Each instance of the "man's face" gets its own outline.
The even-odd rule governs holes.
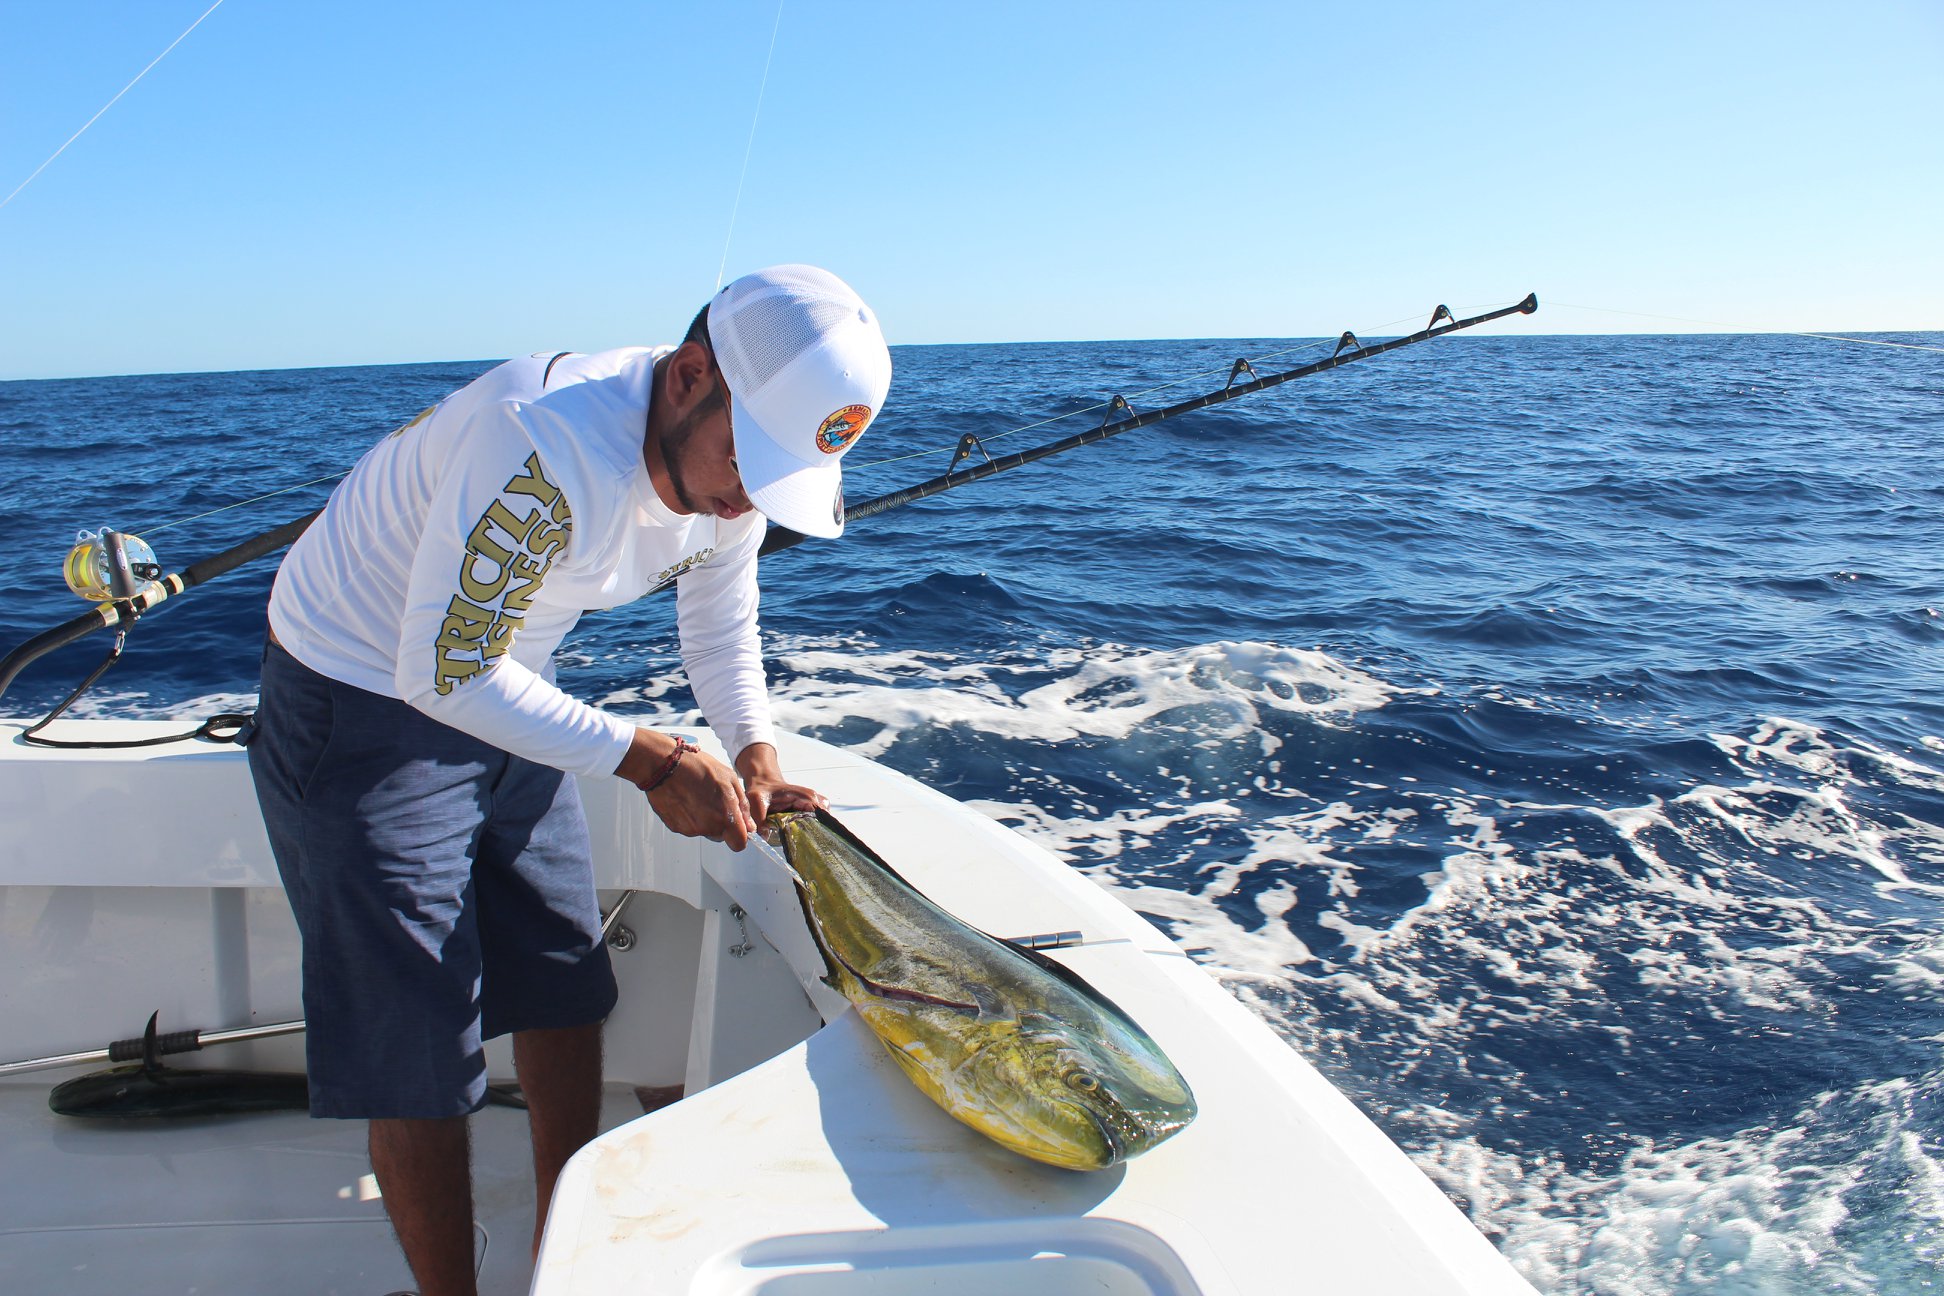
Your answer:
[[[669,430],[662,445],[665,462],[676,496],[686,511],[732,520],[752,510],[754,506],[745,491],[736,467],[730,405],[726,384],[712,362],[709,387]]]

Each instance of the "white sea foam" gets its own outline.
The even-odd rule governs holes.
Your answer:
[[[1938,1076],[1900,1078],[1824,1095],[1778,1128],[1760,1127],[1663,1146],[1637,1139],[1612,1168],[1574,1171],[1556,1156],[1522,1157],[1489,1147],[1473,1136],[1440,1138],[1416,1155],[1419,1164],[1457,1199],[1534,1285],[1554,1296],[1664,1296],[1668,1293],[1863,1293],[1935,1278],[1944,1201],[1944,1173],[1912,1125],[1912,1106],[1936,1100]]]
[[[1914,888],[1944,894],[1944,890],[1912,881],[1903,865],[1888,849],[1893,843],[1905,842],[1930,855],[1939,844],[1936,828],[1911,819],[1904,831],[1868,822],[1845,803],[1842,786],[1834,784],[1803,788],[1760,782],[1733,789],[1707,785],[1678,797],[1677,804],[1698,806],[1755,849],[1771,855],[1789,852],[1802,861],[1834,856],[1848,858],[1868,866],[1893,888]],[[1788,814],[1780,814],[1758,803],[1764,798],[1789,804]]]
[[[1944,864],[1944,828],[1901,814],[1894,823],[1872,822],[1850,804],[1854,791],[1879,783],[1926,792],[1944,791],[1944,772],[1857,739],[1840,746],[1814,725],[1771,717],[1747,739],[1715,734],[1712,741],[1753,780],[1740,788],[1697,787],[1678,799],[1699,807],[1756,849],[1771,855],[1789,854],[1802,861],[1828,857],[1849,858],[1879,874],[1884,890],[1909,889],[1944,895],[1944,889],[1911,879],[1907,863]],[[1796,774],[1797,781],[1784,783],[1777,775]]]
[[[1907,998],[1933,1002],[1944,1000],[1944,935],[1936,935],[1915,944],[1889,959],[1880,975],[1886,986]]]
[[[1062,648],[979,662],[930,652],[884,649],[856,639],[784,642],[772,654],[784,677],[770,688],[771,709],[779,728],[804,733],[866,724],[870,733],[845,732],[845,744],[863,756],[881,757],[905,734],[955,726],[1003,739],[1058,743],[1088,738],[1118,741],[1159,726],[1186,728],[1203,744],[1248,739],[1269,756],[1277,743],[1260,722],[1270,712],[1301,714],[1325,724],[1380,707],[1405,690],[1317,651],[1250,642],[1224,642],[1168,651],[1138,650],[1107,644],[1086,649]],[[700,713],[669,702],[670,684],[666,680],[608,692],[597,704],[668,723],[697,723]]]
[[[1343,800],[1264,817],[1227,801],[1194,801],[1098,817],[1010,803],[983,807],[1041,841],[1159,920],[1217,973],[1253,985],[1310,983],[1356,1001],[1411,1009],[1382,1028],[1457,1046],[1489,1032],[1493,1021],[1541,1013],[1602,1017],[1609,996],[1639,992],[1674,995],[1722,1021],[1746,1009],[1794,1013],[1814,1009],[1834,958],[1883,956],[1870,936],[1803,894],[1776,890],[1758,859],[1785,844],[1805,858],[1866,860],[1893,886],[1911,885],[1882,850],[1887,830],[1846,811],[1822,788],[1789,789],[1781,800],[1796,812],[1777,815],[1768,784],[1698,790],[1673,801],[1621,807],[1498,802],[1411,787],[1364,784],[1385,794],[1354,807]],[[1386,841],[1407,825],[1435,852],[1421,900],[1384,922],[1373,922],[1360,900],[1356,846]],[[1505,840],[1500,817],[1538,811],[1606,825],[1626,856],[1585,851],[1571,838],[1519,850]],[[1224,855],[1179,846],[1184,835],[1201,842],[1219,825],[1247,841],[1248,849]],[[1326,953],[1291,930],[1287,918],[1306,902],[1313,922],[1338,941]],[[1472,980],[1482,970],[1501,983],[1490,996],[1479,993]],[[1608,1020],[1596,1028],[1625,1045],[1629,1031]],[[1628,970],[1631,984],[1609,984],[1618,965]]]
[[[1275,744],[1260,722],[1267,711],[1301,714],[1325,723],[1381,707],[1402,690],[1320,652],[1247,642],[1226,642],[1168,651],[1145,651],[1105,645],[1089,649],[1057,649],[1026,661],[948,662],[934,654],[799,649],[778,654],[792,678],[771,691],[776,721],[785,729],[810,730],[861,719],[876,723],[876,733],[849,744],[863,755],[878,757],[910,731],[957,725],[1005,739],[1060,743],[1086,738],[1120,740],[1161,723],[1190,727],[1203,743],[1252,738],[1268,756]]]
[[[1857,781],[1856,766],[1866,766],[1872,773],[1909,787],[1944,792],[1944,772],[1858,739],[1841,746],[1829,741],[1823,729],[1803,722],[1773,716],[1745,740],[1731,735],[1710,735],[1713,742],[1739,764],[1752,769],[1770,764],[1792,768],[1821,779],[1842,783]],[[1944,745],[1926,737],[1924,745],[1944,751]]]

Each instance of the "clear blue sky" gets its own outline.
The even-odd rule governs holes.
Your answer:
[[[1944,3],[1418,4],[859,3],[787,0],[729,259],[729,273],[787,259],[827,264],[874,301],[894,343],[1320,334],[1539,293],[1545,310],[1512,328],[1550,332],[1678,331],[1688,324],[1567,309],[1565,302],[1763,329],[1944,329]],[[228,0],[0,213],[0,378],[477,358],[670,340],[713,289],[777,5],[771,0],[686,4]],[[0,197],[20,182],[207,7],[208,0],[0,4]]]

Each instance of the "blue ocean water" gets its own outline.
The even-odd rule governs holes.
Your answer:
[[[1944,926],[1944,354],[1796,336],[1453,338],[1405,350],[1094,446],[858,524],[850,536],[767,559],[764,613],[776,710],[784,725],[868,752],[1016,826],[1160,922],[1379,1121],[1546,1293],[1934,1291],[1944,1277]],[[318,504],[327,485],[184,522],[263,491],[341,471],[373,440],[489,364],[473,363],[0,384],[0,533],[12,562],[0,647],[77,612],[57,569],[76,528],[112,524],[148,536],[172,570]],[[1284,367],[1328,352],[1328,343],[1219,341],[899,348],[892,404],[847,462],[853,501],[942,471],[960,434],[994,435],[1125,392],[1141,410],[1220,384],[1238,354]],[[270,568],[227,576],[145,618],[86,712],[198,717],[251,691]],[[632,712],[686,716],[692,703],[673,678],[672,603],[654,599],[584,621],[562,654],[563,685]],[[11,715],[45,710],[106,650],[96,637],[29,670],[0,704]],[[997,453],[1099,422],[1098,411],[992,442]],[[1870,337],[1937,347],[1934,334]]]

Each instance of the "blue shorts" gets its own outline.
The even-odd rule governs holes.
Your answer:
[[[302,973],[311,1113],[316,1117],[433,1118],[470,1114],[486,1101],[483,1039],[522,1030],[579,1026],[604,1020],[616,1001],[616,986],[600,927],[587,828],[573,777],[510,754],[435,721],[403,702],[328,679],[269,644],[249,761],[269,838],[302,939]]]

